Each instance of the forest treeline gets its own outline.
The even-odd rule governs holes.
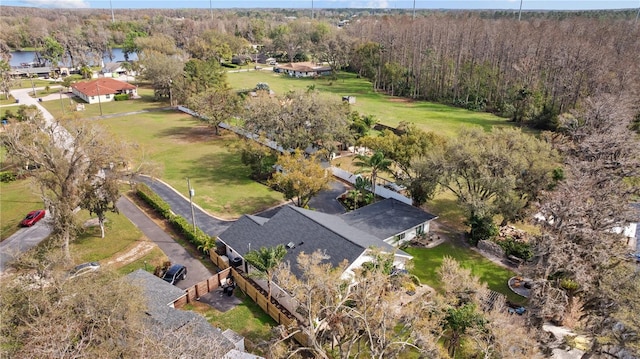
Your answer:
[[[640,90],[640,25],[634,21],[634,10],[587,12],[526,12],[524,21],[519,21],[508,11],[420,11],[414,18],[409,10],[386,11],[369,9],[317,9],[311,21],[309,9],[271,10],[167,9],[117,10],[114,22],[108,9],[46,9],[3,7],[0,20],[3,28],[0,41],[5,53],[10,49],[31,48],[49,48],[81,66],[92,62],[91,54],[98,60],[114,46],[122,46],[127,53],[137,50],[136,37],[163,35],[171,38],[179,49],[183,49],[192,57],[200,57],[196,48],[201,38],[218,39],[229,47],[219,51],[221,60],[230,61],[233,54],[249,57],[255,52],[250,44],[258,44],[267,52],[283,61],[315,60],[328,62],[336,69],[350,70],[370,79],[376,89],[392,95],[444,103],[479,111],[488,111],[540,129],[556,129],[557,115],[580,106],[580,100],[599,93],[625,93],[636,99]],[[338,28],[338,21],[350,20],[346,27]]]

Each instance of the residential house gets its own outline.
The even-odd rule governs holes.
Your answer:
[[[227,359],[258,359],[262,357],[244,352],[244,338],[231,330],[222,331],[210,324],[204,317],[197,313],[175,308],[175,303],[187,295],[186,292],[143,270],[139,269],[125,276],[132,284],[142,288],[147,304],[146,313],[148,317],[147,323],[155,334],[180,357],[218,358]]]
[[[131,84],[111,78],[97,78],[99,79],[76,83],[71,86],[73,94],[79,97],[90,104],[114,101],[114,96],[118,94],[128,94],[132,97],[137,97],[137,87]]]
[[[129,71],[124,67],[123,66],[124,62],[111,62],[104,64],[104,65],[101,70],[101,73],[106,77],[114,77],[114,78],[118,77],[122,75],[126,75]],[[134,75],[136,74],[131,74]]]
[[[279,64],[274,66],[274,72],[285,73],[293,77],[312,77],[324,75],[330,75],[332,71],[331,67],[311,62],[298,62],[294,63]]]
[[[377,205],[370,209],[359,210],[356,215],[332,215],[292,206],[285,206],[271,218],[267,218],[251,215],[244,215],[218,236],[231,263],[241,266],[246,273],[251,271],[249,264],[244,261],[243,256],[252,249],[263,247],[274,247],[282,243],[288,248],[284,260],[294,264],[300,252],[311,253],[317,250],[322,250],[330,264],[337,266],[345,260],[350,264],[344,275],[370,259],[369,254],[371,249],[375,248],[387,253],[394,253],[394,265],[398,268],[403,268],[406,262],[412,258],[409,254],[396,248],[393,244],[403,242],[393,238],[403,236],[405,241],[417,234],[429,231],[429,221],[437,217],[394,200],[385,200],[383,205]],[[390,211],[388,218],[382,218],[385,209]],[[297,268],[292,265],[292,270],[296,275]],[[383,228],[386,223],[391,229]],[[367,220],[372,223],[366,225]]]
[[[428,233],[430,229],[430,222],[438,217],[426,212],[418,208],[404,203],[392,198],[388,198],[343,214],[341,218],[348,224],[374,236],[388,244],[396,246],[411,240],[418,236]]]

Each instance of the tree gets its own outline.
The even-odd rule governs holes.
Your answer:
[[[119,183],[119,176],[113,172],[113,169],[103,169],[95,175],[91,181],[85,183],[85,188],[82,189],[83,197],[81,200],[80,207],[89,211],[89,213],[97,216],[101,232],[101,239],[105,236],[104,224],[107,212],[119,213],[115,203],[120,198]]]
[[[264,179],[273,172],[273,168],[277,160],[277,156],[275,151],[261,143],[265,139],[255,140],[245,138],[236,149],[240,154],[242,163],[251,169],[251,177],[258,180]]]
[[[61,59],[64,53],[64,49],[56,39],[48,35],[44,40],[43,48],[42,52],[42,56],[46,61],[48,63],[52,66],[57,66]]]
[[[533,261],[528,269],[528,275],[536,280],[530,299],[531,312],[537,323],[551,318],[562,322],[577,323],[594,339],[589,354],[613,353],[622,350],[630,350],[631,356],[639,354],[638,336],[628,334],[640,332],[640,322],[629,319],[629,310],[634,310],[640,302],[640,294],[634,290],[640,283],[635,265],[629,262],[627,241],[619,230],[632,221],[633,212],[629,205],[639,194],[640,188],[634,181],[640,174],[638,162],[640,148],[637,137],[628,127],[633,115],[631,98],[603,94],[589,99],[583,109],[561,116],[560,123],[562,133],[550,137],[554,144],[564,157],[566,177],[553,190],[545,193],[540,200],[539,212],[546,220],[539,222],[541,234],[535,237]]]
[[[305,149],[310,146],[314,146],[326,149],[330,152],[334,150],[337,143],[348,143],[353,139],[349,129],[348,112],[348,107],[337,100],[329,100],[323,97],[316,91],[295,91],[279,97],[273,97],[261,90],[256,98],[247,98],[245,105],[244,128],[251,133],[262,135],[277,142],[284,149]]]
[[[130,30],[126,35],[123,45],[123,50],[125,61],[129,61],[129,57],[132,53],[136,53],[139,51],[138,47],[136,43],[136,39],[140,37],[145,37],[148,35],[145,32],[136,30]]]
[[[490,218],[497,213],[501,214],[505,219],[510,221],[520,218],[529,204],[536,200],[539,193],[553,183],[553,169],[557,168],[555,151],[551,149],[550,144],[523,133],[518,129],[495,129],[490,132],[486,132],[479,128],[464,129],[458,137],[446,143],[442,151],[433,151],[422,163],[422,171],[431,172],[437,179],[439,185],[451,191],[465,208],[469,218]]]
[[[306,207],[312,197],[322,190],[327,188],[330,179],[326,174],[325,170],[318,161],[317,155],[312,155],[307,158],[303,152],[299,150],[295,150],[292,154],[286,153],[279,156],[276,165],[280,167],[281,171],[276,172],[268,182],[269,185],[274,187],[281,191],[287,200],[291,200],[297,207]]]
[[[212,88],[216,88],[223,89],[227,88],[226,75],[222,69],[218,61],[211,59],[205,61],[197,59],[190,59],[185,65],[184,69],[185,75],[184,96],[185,100],[192,96],[196,96]]]
[[[138,54],[140,59],[139,61],[142,69],[140,76],[143,79],[151,82],[154,92],[154,97],[158,99],[165,98],[173,101],[172,94],[174,83],[178,84],[184,77],[183,73],[184,63],[181,57],[177,55],[168,55],[152,50],[145,50]]]
[[[408,276],[400,275],[389,276],[385,263],[393,262],[393,254],[380,252],[374,249],[370,251],[370,264],[356,269],[347,276],[343,276],[349,265],[345,262],[335,267],[324,261],[324,253],[317,251],[310,254],[302,252],[296,260],[298,276],[292,273],[290,265],[286,264],[277,274],[279,285],[292,294],[299,305],[297,312],[305,319],[283,333],[285,338],[301,331],[308,337],[307,345],[303,347],[288,348],[287,355],[299,353],[319,358],[350,358],[364,356],[371,358],[397,358],[406,348],[411,347],[426,357],[437,357],[437,327],[442,318],[430,294],[417,295],[408,302],[398,303],[398,292],[411,285]]]
[[[361,168],[360,173],[365,171],[370,172],[370,177],[372,192],[375,197],[375,190],[376,182],[378,175],[381,171],[388,171],[392,163],[390,159],[386,158],[383,152],[379,151],[370,156],[364,155],[356,155],[355,159],[353,163],[356,166]]]
[[[257,250],[251,250],[245,254],[244,259],[247,261],[260,272],[260,276],[264,277],[267,281],[268,303],[271,303],[271,284],[273,280],[276,267],[280,264],[287,253],[285,246],[281,244],[275,247],[262,247]]]
[[[240,110],[240,106],[241,100],[235,91],[225,88],[214,88],[207,89],[204,93],[199,93],[192,96],[189,100],[190,108],[198,113],[201,117],[203,121],[207,122],[210,126],[215,128],[216,135],[219,135],[219,126],[222,122],[230,120],[233,116],[237,116]]]
[[[5,99],[9,99],[11,87],[14,81],[10,74],[11,68],[8,61],[4,60],[5,59],[0,59],[0,92],[5,95]]]
[[[2,143],[10,157],[26,163],[36,163],[39,167],[33,177],[36,184],[42,191],[42,197],[51,215],[52,236],[61,242],[64,255],[70,260],[69,244],[77,230],[74,210],[82,203],[85,189],[90,188],[96,174],[111,163],[121,163],[121,156],[117,152],[119,147],[113,145],[112,140],[101,128],[91,122],[76,120],[59,121],[48,124],[39,116],[11,127],[1,134]]]

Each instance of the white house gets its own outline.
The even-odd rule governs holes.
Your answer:
[[[118,94],[128,94],[132,97],[137,97],[137,87],[131,84],[111,78],[98,78],[98,79],[76,83],[71,86],[73,94],[79,97],[88,103],[91,104],[114,101],[114,96]]]
[[[285,73],[293,77],[313,77],[323,75],[329,75],[332,71],[331,67],[320,64],[309,62],[299,62],[295,63],[280,64],[275,66],[274,72]]]

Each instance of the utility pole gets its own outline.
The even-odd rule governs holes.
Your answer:
[[[413,3],[413,18],[414,20],[416,15],[416,11],[415,7],[416,5],[416,1],[414,0]]]
[[[111,13],[112,17],[112,23],[115,23],[114,10],[113,12],[112,0],[108,1],[110,2]]]
[[[101,105],[101,101],[100,97],[99,86],[98,81],[96,81],[96,87],[98,99],[100,112],[100,116],[103,116],[103,113]]]
[[[518,21],[522,20],[521,19],[522,6],[523,0],[520,0],[520,5],[518,17]]]
[[[209,0],[210,6],[210,12],[212,22],[214,20],[212,6],[212,0]]]
[[[635,22],[637,25],[638,21],[638,20],[640,16],[640,7],[639,5],[638,11],[636,15]]]
[[[311,20],[313,20],[314,16],[314,4],[313,0],[311,2]]]
[[[196,224],[194,208],[193,203],[193,198],[195,194],[195,190],[191,187],[190,182],[190,180],[187,176],[187,181],[189,194],[190,204],[192,217],[193,231],[194,236],[196,232]]]
[[[64,105],[62,98],[62,87],[59,91],[60,95],[60,101],[62,109],[62,113],[64,117],[65,114]]]

